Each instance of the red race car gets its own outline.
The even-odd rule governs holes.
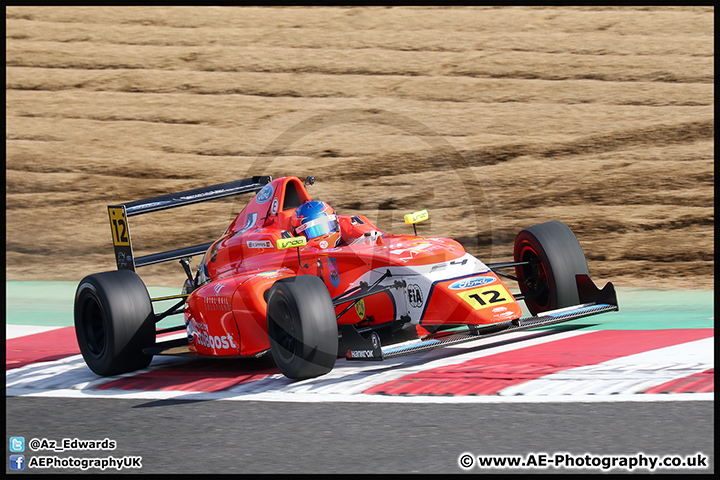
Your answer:
[[[465,251],[461,244],[451,239],[387,234],[362,215],[338,215],[329,204],[311,199],[306,188],[315,178],[282,177],[274,180],[263,176],[108,207],[118,270],[90,275],[81,280],[76,293],[74,312],[77,339],[86,364],[98,375],[114,375],[148,367],[154,355],[167,354],[206,357],[256,357],[270,352],[282,373],[292,379],[314,378],[330,371],[340,356],[348,360],[375,361],[508,332],[557,323],[618,309],[615,291],[610,282],[600,291],[590,279],[584,254],[576,237],[564,223],[553,221],[523,229],[515,240],[514,261],[487,265]],[[257,193],[216,242],[134,258],[127,217],[209,200],[248,193]],[[151,299],[146,286],[134,270],[139,267],[167,261],[179,261],[187,276],[181,295]],[[184,315],[184,325],[156,329],[156,323],[175,313]],[[178,302],[162,313],[155,313],[152,303],[173,298]],[[406,224],[413,225],[428,218],[426,210],[404,216]],[[188,336],[164,341],[162,333],[184,331]],[[521,293],[513,294],[500,277],[517,282]],[[204,255],[193,276],[189,258]],[[520,300],[524,301],[532,316],[522,318]]]

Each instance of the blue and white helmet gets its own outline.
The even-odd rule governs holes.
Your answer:
[[[295,235],[304,235],[308,241],[308,244],[321,248],[331,248],[337,246],[341,237],[339,224],[334,209],[326,203],[321,201],[313,200],[304,203],[296,209],[291,220],[291,224]]]

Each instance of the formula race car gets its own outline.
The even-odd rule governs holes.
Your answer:
[[[313,378],[330,372],[339,357],[351,361],[376,361],[500,334],[562,322],[618,309],[615,289],[610,282],[600,291],[590,279],[586,260],[578,240],[564,223],[553,221],[525,228],[515,238],[514,261],[486,265],[466,251],[460,243],[447,238],[417,236],[416,224],[428,218],[427,210],[405,215],[415,234],[399,235],[382,232],[363,215],[339,215],[326,203],[311,199],[306,188],[315,178],[282,177],[274,180],[265,175],[143,200],[108,206],[117,270],[89,275],[77,287],[74,310],[75,328],[80,350],[89,368],[98,375],[115,375],[148,367],[154,355],[166,354],[205,357],[257,357],[270,352],[281,373],[292,379]],[[217,241],[134,258],[129,229],[128,217],[250,192],[256,194]],[[180,295],[151,299],[144,283],[136,273],[137,267],[178,260],[187,275]],[[185,316],[183,324],[157,329],[156,323],[176,313]],[[153,303],[171,299],[174,305],[161,313],[154,312]],[[517,282],[520,293],[513,294],[500,277]],[[203,255],[194,275],[189,258]],[[524,301],[531,315],[523,319],[519,301]],[[167,333],[182,331],[188,335],[167,340]]]

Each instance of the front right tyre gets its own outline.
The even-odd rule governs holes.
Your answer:
[[[514,247],[514,261],[528,262],[527,265],[516,267],[516,272],[520,289],[525,298],[526,305],[531,314],[535,315],[539,313],[579,304],[579,296],[576,275],[589,275],[588,265],[580,243],[567,225],[559,221],[551,221],[526,228],[517,235]]]

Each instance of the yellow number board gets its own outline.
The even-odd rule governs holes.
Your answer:
[[[513,297],[503,285],[498,283],[494,285],[485,286],[464,291],[457,293],[463,300],[472,306],[474,310],[478,310],[482,308],[501,305],[513,302]]]
[[[115,206],[113,207],[108,207],[108,209],[113,237],[113,244],[116,246],[130,246],[130,236],[129,236],[127,220],[125,213],[124,208],[120,206]]]

